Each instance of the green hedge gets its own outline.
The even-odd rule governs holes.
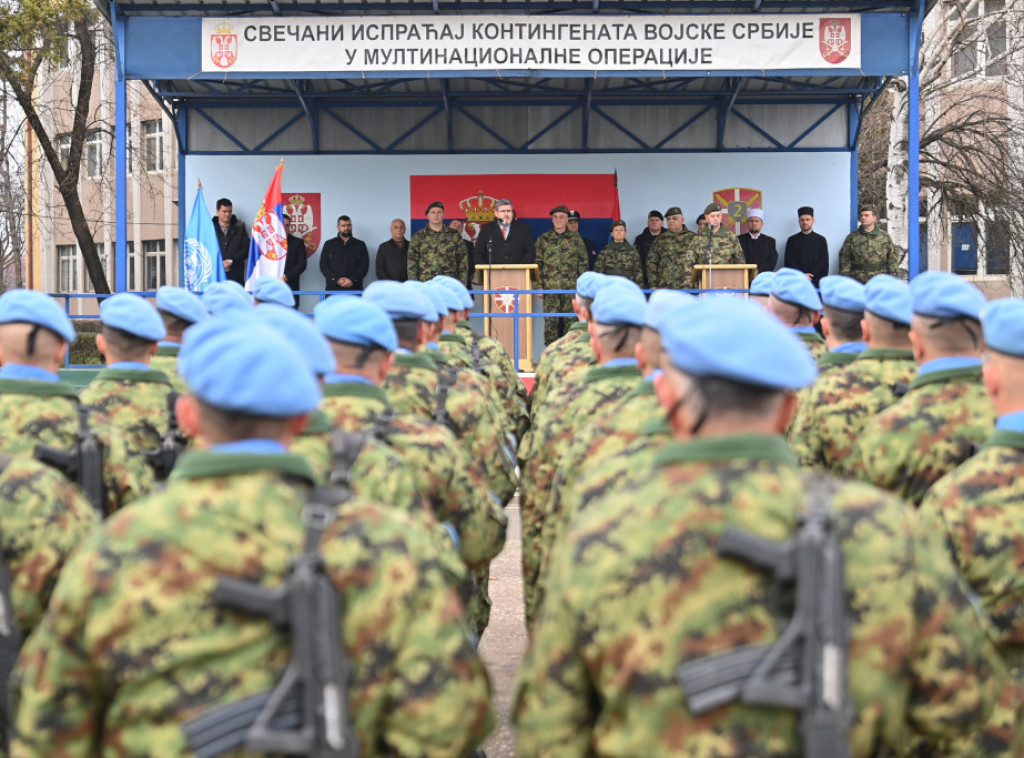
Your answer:
[[[101,322],[97,319],[75,319],[74,323],[78,336],[74,344],[70,348],[69,363],[73,365],[85,364],[96,365],[102,365],[105,361],[96,346],[95,337],[100,330]]]

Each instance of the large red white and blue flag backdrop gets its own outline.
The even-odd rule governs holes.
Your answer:
[[[579,233],[602,247],[608,238],[610,224],[620,217],[617,176],[612,174],[481,174],[459,175],[415,175],[410,177],[411,227],[413,234],[426,225],[425,210],[430,203],[439,200],[445,205],[445,219],[466,218],[469,237],[475,240],[481,226],[494,219],[494,206],[500,199],[509,199],[513,204],[517,219],[529,225],[535,238],[551,228],[550,211],[561,204],[581,214]]]
[[[279,278],[283,275],[287,253],[287,237],[283,221],[283,205],[281,189],[281,181],[284,164],[283,159],[278,166],[273,179],[254,221],[251,234],[246,283],[245,288],[251,292],[256,278],[267,275]]]

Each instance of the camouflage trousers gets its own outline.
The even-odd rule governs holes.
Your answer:
[[[491,607],[491,600],[489,594],[489,565],[484,565],[470,571],[473,583],[473,590],[466,604],[467,621],[471,630],[479,637],[481,636],[488,625]]]
[[[544,319],[545,346],[550,344],[565,334],[575,321],[574,317],[548,317]],[[544,296],[543,300],[545,313],[573,313],[573,295],[549,295]]]

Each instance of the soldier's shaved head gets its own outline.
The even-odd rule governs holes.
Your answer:
[[[830,307],[824,305],[823,328],[827,338],[830,334],[839,343],[846,343],[859,341],[863,339],[863,333],[861,323],[863,319],[863,312],[854,312]]]
[[[985,353],[983,371],[985,387],[991,399],[997,417],[1024,410],[1024,358],[990,350]]]
[[[898,349],[912,349],[909,337],[909,325],[900,324],[878,316],[870,312],[865,312],[861,327],[869,348]]]
[[[927,317],[914,314],[909,333],[915,359],[919,364],[941,357],[969,356],[976,357],[980,355],[983,347],[983,338],[981,324],[971,318],[944,319]]]
[[[108,364],[125,361],[143,362],[148,364],[150,357],[156,352],[156,343],[146,340],[117,328],[104,324],[100,333],[96,338],[96,343],[99,350],[105,357]]]
[[[642,374],[646,376],[651,372],[661,367],[661,337],[658,331],[648,326],[644,326],[641,331],[640,339],[636,346],[635,354]]]
[[[641,328],[637,326],[625,325],[604,325],[592,321],[587,324],[592,348],[599,363],[603,364],[608,361],[619,358],[634,358],[636,353],[636,347],[640,342]]]
[[[772,295],[768,301],[767,310],[774,315],[784,324],[788,326],[807,326],[816,324],[820,316],[817,312],[809,310],[800,306],[785,302]]]
[[[59,335],[47,328],[27,323],[9,323],[0,325],[0,364],[6,365],[13,363],[35,366],[55,371],[62,365],[67,348],[67,344]]]
[[[393,355],[380,347],[360,345],[338,341],[328,338],[328,342],[335,358],[338,373],[353,374],[366,377],[378,385],[382,384],[393,363]]]

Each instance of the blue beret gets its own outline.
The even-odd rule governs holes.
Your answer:
[[[449,311],[458,311],[463,309],[463,300],[459,295],[448,287],[437,281],[432,280],[426,283],[428,290],[434,293],[439,298],[439,302],[443,302],[446,309],[438,313],[447,316]]]
[[[166,336],[166,329],[162,319],[154,307],[142,297],[127,293],[119,293],[103,300],[100,305],[100,317],[103,324],[123,331],[147,341],[154,342],[161,340]]]
[[[986,346],[998,352],[1024,359],[1024,300],[1017,298],[1007,297],[990,302],[982,309],[981,318]]]
[[[852,312],[862,312],[865,308],[865,300],[864,285],[852,278],[840,275],[830,275],[822,278],[820,282],[820,299],[824,306]]]
[[[387,280],[377,280],[367,286],[362,297],[368,301],[377,305],[385,311],[392,320],[406,320],[410,319],[423,320],[433,323],[437,321],[437,315],[432,304],[426,295],[405,283]]]
[[[168,286],[158,288],[156,295],[156,308],[189,323],[199,322],[208,316],[208,311],[199,297],[183,288]]]
[[[974,285],[957,275],[948,272],[936,271],[929,271],[916,276],[910,284],[913,313],[923,316],[934,318],[969,318],[980,321],[980,314],[987,301],[981,291]]]
[[[37,291],[25,289],[14,289],[6,292],[0,298],[0,324],[11,323],[24,323],[35,324],[53,331],[66,342],[73,343],[76,338],[76,332],[70,320],[58,303],[49,296]]]
[[[215,408],[254,415],[286,418],[309,413],[317,408],[320,398],[320,390],[307,361],[297,347],[275,329],[265,329],[256,334],[248,320],[240,321],[232,313],[206,319],[186,331],[179,357],[179,370],[194,396]]]
[[[256,279],[253,284],[252,296],[256,301],[276,304],[292,308],[295,302],[293,293],[289,286],[281,279],[271,276],[261,276]]]
[[[291,305],[285,306],[268,303],[255,308],[254,315],[258,322],[271,328],[284,337],[302,353],[312,373],[319,376],[334,372],[337,364],[328,343],[310,318],[295,310]]]
[[[318,329],[327,337],[340,342],[383,348],[389,352],[394,352],[398,346],[397,336],[392,321],[380,307],[366,299],[350,297],[331,300],[330,304],[316,310],[314,320]]]
[[[605,277],[599,273],[591,271],[587,271],[580,275],[577,280],[576,285],[577,294],[582,297],[592,299],[595,297],[598,285]]]
[[[230,310],[247,310],[253,306],[251,295],[245,291],[243,287],[236,282],[231,280],[216,282],[208,286],[203,295],[203,303],[211,315],[215,315]]]
[[[662,344],[673,366],[690,375],[728,379],[738,383],[779,390],[795,390],[811,384],[817,375],[817,369],[811,354],[796,335],[758,304],[737,298],[715,297],[701,299],[687,310],[687,319],[664,323],[661,332]]]
[[[443,287],[426,282],[410,280],[404,283],[404,286],[413,288],[424,295],[431,304],[436,315],[440,317],[446,317],[448,314],[448,293]]]
[[[473,307],[474,303],[473,297],[463,283],[456,278],[445,275],[437,275],[430,281],[440,284],[456,294],[460,301],[460,307],[455,310],[469,309]]]
[[[647,302],[640,288],[634,283],[627,280],[627,284],[614,283],[602,287],[598,292],[592,304],[591,311],[594,321],[601,324],[612,325],[624,325],[643,326]]]
[[[772,284],[776,272],[772,271],[768,271],[758,274],[752,281],[750,287],[750,295],[763,296],[767,297],[771,294]]]
[[[660,332],[662,321],[668,313],[674,312],[679,308],[689,306],[695,303],[696,299],[690,294],[671,290],[659,289],[652,293],[647,303],[643,325]]]
[[[814,311],[820,311],[822,306],[820,298],[806,275],[802,272],[789,268],[784,268],[777,271],[772,281],[771,294],[784,303],[802,307]]]
[[[865,286],[865,310],[876,316],[898,324],[909,325],[912,319],[912,311],[910,289],[906,283],[890,275],[880,274],[871,278]]]

